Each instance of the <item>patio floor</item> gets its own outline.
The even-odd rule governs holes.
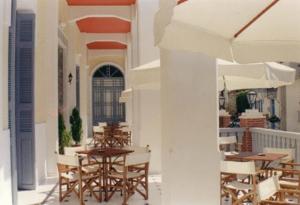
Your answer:
[[[19,195],[19,201],[18,205],[36,205],[40,204],[51,205],[74,205],[79,204],[77,197],[71,193],[71,196],[60,203],[58,199],[58,188],[56,188],[51,194],[54,184],[52,179],[48,184],[39,187],[37,191],[31,191],[19,192],[18,197]],[[140,195],[136,194],[130,198],[129,203],[131,205],[161,205],[161,176],[155,175],[151,175],[153,176],[149,176],[149,189],[150,191],[149,196],[149,200],[145,201]],[[115,205],[120,205],[122,201],[120,194],[116,193],[113,197],[109,202],[103,202],[100,204]],[[85,205],[99,205],[99,203],[93,198],[88,195],[85,198]]]

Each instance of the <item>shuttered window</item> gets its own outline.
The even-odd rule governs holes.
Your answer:
[[[16,55],[15,86],[15,99],[16,121],[17,154],[18,178],[18,188],[21,190],[30,190],[35,189],[35,171],[34,164],[35,158],[34,147],[34,43],[35,21],[35,14],[17,12],[16,37]]]

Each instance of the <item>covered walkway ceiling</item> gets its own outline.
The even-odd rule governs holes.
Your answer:
[[[128,6],[134,4],[135,4],[136,0],[67,0],[68,5],[73,6]]]

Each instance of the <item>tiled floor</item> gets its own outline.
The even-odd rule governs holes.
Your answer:
[[[36,205],[40,204],[51,205],[75,205],[79,203],[78,198],[74,195],[72,195],[61,203],[59,202],[58,197],[58,191],[57,187],[51,195],[47,197],[48,193],[50,192],[54,185],[53,183],[49,183],[52,185],[45,185],[40,187],[38,191],[32,192],[19,192],[19,205]],[[161,176],[150,176],[149,181],[149,189],[150,191],[149,196],[149,200],[147,201],[144,200],[143,197],[138,194],[136,194],[130,198],[129,203],[131,205],[161,205]],[[94,198],[87,196],[85,198],[86,202],[84,203],[87,205],[100,205],[100,204],[107,205],[118,205],[122,204],[122,198],[117,192],[109,202],[103,202],[99,204]]]

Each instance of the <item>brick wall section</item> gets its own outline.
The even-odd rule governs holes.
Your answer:
[[[252,151],[252,136],[250,130],[250,128],[256,127],[261,128],[265,128],[266,126],[266,118],[241,118],[240,121],[240,127],[245,128],[246,128],[245,135],[244,133],[243,140],[242,151]]]
[[[219,116],[219,127],[221,128],[225,128],[229,127],[229,126],[231,122],[231,117],[229,116]]]

